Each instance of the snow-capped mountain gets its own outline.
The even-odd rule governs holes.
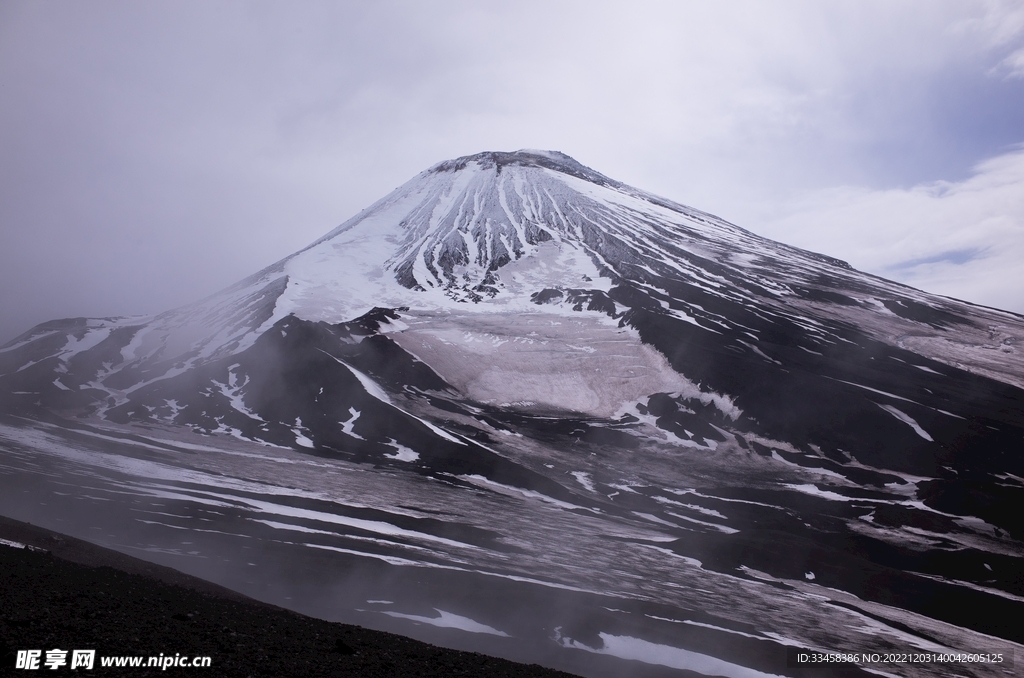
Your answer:
[[[555,151],[484,152],[433,166],[303,250],[203,301],[153,317],[61,320],[40,325],[0,349],[0,404],[9,415],[124,442],[146,430],[174,431],[173,451],[193,448],[267,450],[439,481],[448,489],[421,494],[421,518],[445,505],[448,491],[517,497],[512,513],[535,501],[603,525],[592,534],[656,550],[664,562],[625,564],[623,574],[671,583],[678,567],[755,582],[846,592],[830,610],[851,609],[883,626],[898,610],[915,616],[886,627],[946,648],[943,633],[969,633],[1020,643],[1020,630],[979,609],[1021,613],[1024,524],[1024,317],[918,291],[853,269],[844,262],[767,240],[710,215],[618,183]],[[524,522],[519,533],[479,516],[473,554],[447,555],[465,566],[613,594],[621,584],[598,584],[598,573],[539,570],[541,534]],[[584,642],[559,626],[558,647],[616,655],[616,635]],[[785,643],[764,629],[749,631],[766,644],[829,647],[829,641],[791,627]],[[629,592],[628,596],[667,604],[670,594]],[[642,525],[646,536],[624,536],[628,525]],[[944,596],[976,610],[939,604]],[[432,546],[447,532],[434,526]],[[500,566],[480,554],[501,553]]]

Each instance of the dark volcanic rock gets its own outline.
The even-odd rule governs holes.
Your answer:
[[[534,665],[524,665],[484,655],[441,648],[392,634],[315,619],[250,599],[186,575],[16,521],[0,518],[0,538],[35,545],[35,549],[0,546],[0,655],[0,675],[28,675],[14,668],[18,649],[95,649],[97,659],[91,674],[145,676],[204,674],[231,677],[318,677],[485,676],[499,678],[570,678],[570,674]],[[102,668],[101,657],[145,656],[211,657],[210,668]]]

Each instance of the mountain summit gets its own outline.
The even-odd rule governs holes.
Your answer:
[[[1006,608],[1007,619],[1019,614],[1024,530],[1024,354],[1024,317],[930,294],[854,270],[845,262],[768,240],[701,211],[630,188],[558,152],[522,150],[466,156],[431,167],[307,247],[206,300],[152,317],[60,320],[40,325],[0,349],[0,404],[26,421],[73,421],[123,441],[132,431],[165,430],[212,454],[223,445],[309,455],[397,482],[431,478],[430,552],[413,553],[405,532],[375,533],[374,543],[345,541],[347,553],[374,551],[412,566],[460,568],[590,590],[692,610],[696,602],[668,584],[682,571],[696,587],[724,576],[756,588],[773,630],[807,647],[831,647],[821,628],[835,607],[801,609],[807,624],[784,620],[764,582],[846,592],[845,606],[871,601],[870,619],[895,619],[907,611],[960,631],[1022,642],[1021,630],[971,610]],[[605,576],[607,563],[575,571],[574,557],[616,552],[626,577],[648,578],[659,592],[652,598]],[[556,568],[544,544],[557,537],[532,518],[536,503],[560,511],[561,529],[581,530]],[[557,646],[599,653],[620,641],[581,640],[568,622],[557,633]],[[441,506],[463,506],[468,553],[452,544]],[[734,626],[754,609],[723,583],[717,590]],[[483,504],[500,495],[508,522],[493,522]],[[741,633],[774,647],[775,640],[752,627]],[[660,554],[658,562],[634,556],[635,549]],[[964,605],[936,607],[948,595]],[[842,623],[828,631],[846,639]]]

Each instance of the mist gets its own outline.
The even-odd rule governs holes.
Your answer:
[[[952,2],[906,3],[729,3],[518,3],[513,7],[483,8],[474,3],[303,4],[182,2],[172,6],[111,2],[99,6],[13,1],[0,8],[0,150],[0,230],[0,340],[4,343],[37,323],[57,318],[155,314],[205,297],[296,251],[437,161],[482,151],[538,148],[564,151],[600,172],[778,239],[844,259],[870,272],[978,303],[1024,312],[1018,252],[1024,239],[1019,201],[1000,200],[998,189],[972,190],[979,179],[1014,196],[1021,192],[1018,144],[1024,141],[1020,57],[1024,45],[1024,11],[1014,3]],[[947,256],[940,267],[923,262],[968,249],[979,254],[966,263]],[[932,195],[927,206],[901,196]],[[945,195],[968,190],[969,202]]]

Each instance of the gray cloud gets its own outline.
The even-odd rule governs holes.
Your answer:
[[[977,162],[1004,154],[1024,137],[1016,56],[1024,44],[1024,14],[1018,4],[993,2],[703,3],[520,2],[503,6],[470,2],[292,2],[58,3],[10,1],[0,5],[0,230],[0,342],[49,317],[157,312],[202,297],[303,246],[435,161],[488,149],[557,148],[614,177],[720,215],[755,230],[784,223],[783,211],[843,185],[878,191],[968,179]],[[832,252],[845,241],[839,235],[823,242]]]
[[[862,187],[837,187],[809,193],[780,209],[777,218],[765,220],[761,228],[767,235],[812,250],[843,257],[858,268],[933,292],[1024,314],[1024,146],[979,164],[965,181],[924,183],[905,189],[899,188],[874,190]]]
[[[989,248],[982,249],[976,247],[940,252],[935,254],[899,262],[889,265],[889,269],[897,272],[901,272],[914,269],[927,264],[935,264],[946,263],[960,266],[984,257],[991,252]]]

